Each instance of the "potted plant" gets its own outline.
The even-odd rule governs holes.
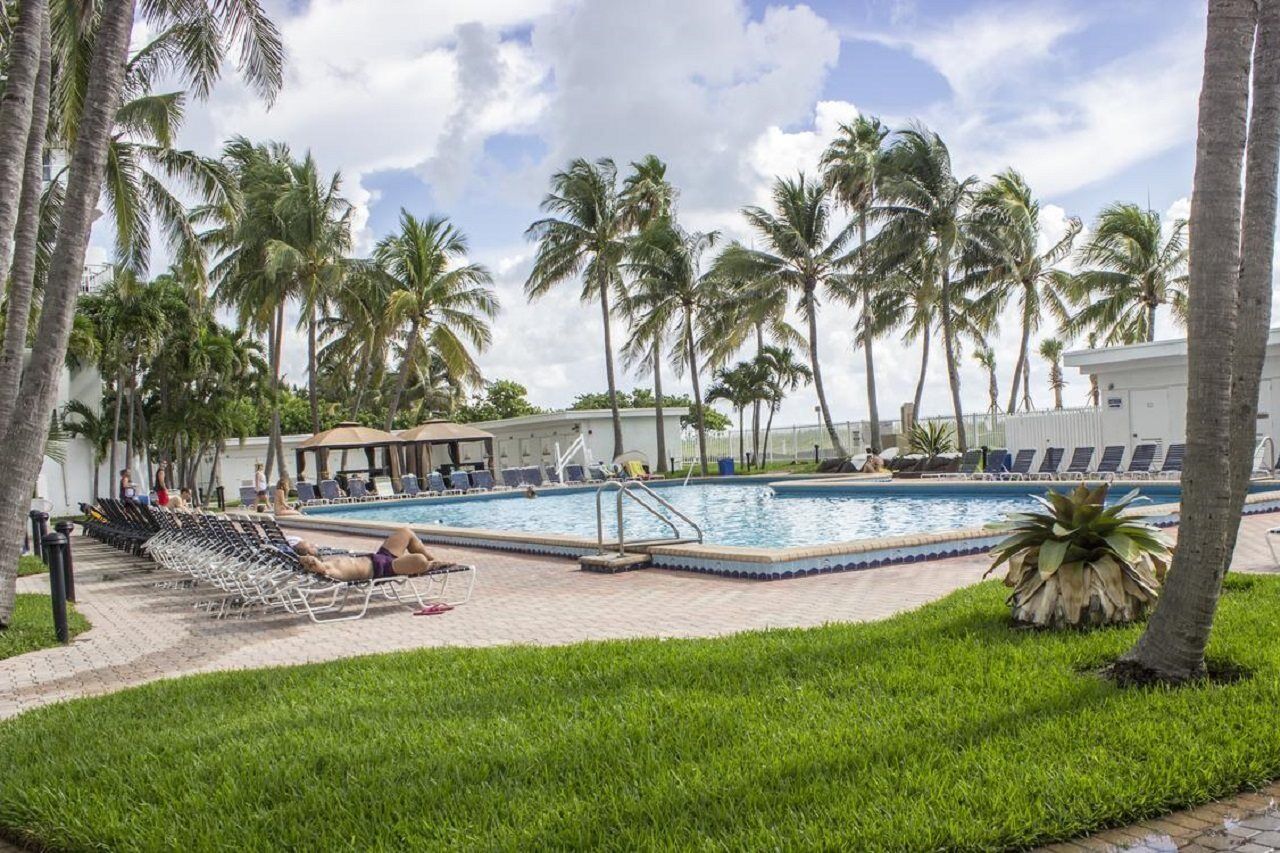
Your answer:
[[[1044,497],[1032,496],[1046,511],[1010,514],[1005,521],[987,526],[1010,534],[991,550],[994,561],[987,574],[1006,564],[1005,585],[1013,589],[1008,599],[1016,624],[1056,628],[1125,624],[1143,617],[1157,598],[1171,558],[1171,542],[1157,527],[1124,513],[1127,507],[1139,497],[1136,489],[1110,506],[1105,505],[1109,484],[1092,489],[1083,484],[1068,494],[1050,490]]]

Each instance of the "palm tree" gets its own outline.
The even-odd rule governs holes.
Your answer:
[[[796,359],[795,351],[788,347],[765,346],[756,360],[762,364],[767,376],[769,393],[767,399],[769,410],[760,458],[762,467],[767,463],[769,438],[774,417],[786,395],[812,380],[812,372],[808,367]]]
[[[807,322],[810,366],[821,415],[836,454],[842,457],[847,455],[832,421],[823,385],[818,350],[817,318],[821,293],[829,288],[831,278],[845,263],[844,250],[853,232],[852,224],[831,235],[829,192],[819,183],[809,182],[802,173],[797,179],[776,178],[773,189],[773,212],[752,206],[743,209],[744,216],[768,249],[757,250],[738,245],[729,246],[716,261],[716,272],[729,280],[759,281],[770,289],[782,290],[798,295],[798,309]]]
[[[1020,174],[1010,168],[979,188],[974,200],[974,210],[970,225],[969,255],[965,260],[973,286],[987,289],[974,301],[975,309],[992,322],[1016,296],[1021,327],[1019,353],[1014,368],[1007,411],[1014,413],[1021,383],[1025,405],[1029,409],[1029,343],[1046,312],[1065,320],[1062,289],[1070,275],[1057,267],[1069,254],[1082,225],[1078,218],[1069,218],[1065,234],[1046,250],[1041,251],[1038,246],[1041,231],[1040,204]]]
[[[996,416],[999,411],[998,389],[996,356],[993,350],[987,345],[977,347],[973,354],[974,359],[986,370],[988,377],[988,413],[991,417],[992,430],[994,431],[996,424]]]
[[[1089,375],[1089,396],[1090,404],[1095,407],[1100,407],[1100,388],[1096,372]],[[1087,345],[1089,349],[1095,349],[1097,346],[1097,337],[1096,333],[1092,333],[1088,336]]]
[[[320,320],[319,331],[323,345],[318,356],[321,377],[347,376],[349,381],[338,390],[337,398],[352,400],[347,418],[355,420],[362,411],[369,391],[380,387],[386,364],[387,343],[392,331],[388,319],[389,298],[393,288],[392,281],[371,264],[351,264],[343,287],[332,298],[333,313]]]
[[[767,365],[759,361],[744,361],[730,368],[720,368],[715,373],[713,383],[706,393],[706,402],[725,400],[737,411],[739,427],[739,445],[740,459],[744,469],[748,466],[745,449],[744,410],[758,400],[769,400],[773,396]]]
[[[92,450],[91,465],[92,493],[95,501],[99,494],[101,464],[106,460],[108,449],[112,441],[112,431],[108,419],[100,409],[96,410],[79,400],[71,400],[65,405],[62,415],[62,425],[67,434],[84,439]]]
[[[297,295],[303,305],[300,323],[307,328],[308,354],[308,391],[313,433],[320,431],[317,385],[317,335],[319,315],[341,287],[347,265],[343,259],[352,246],[351,221],[354,211],[349,202],[340,195],[341,177],[337,172],[326,180],[322,179],[313,156],[308,152],[302,162],[288,162],[289,183],[273,205],[279,236],[265,243],[267,274],[274,279],[285,279],[290,282],[284,289]]]
[[[841,125],[839,132],[823,154],[821,162],[824,180],[844,206],[855,213],[859,228],[860,246],[866,246],[868,212],[876,197],[879,187],[887,177],[888,165],[884,143],[889,131],[877,117],[860,115],[854,122]],[[854,294],[854,302],[862,307],[857,340],[864,350],[872,446],[878,451],[881,446],[880,426],[875,377],[873,347],[875,321],[872,314],[872,298],[874,289],[871,279],[862,279],[861,294]]]
[[[278,34],[256,0],[231,0],[224,2],[158,0],[141,5],[131,2],[103,3],[96,17],[74,7],[81,26],[71,29],[75,34],[96,26],[91,48],[75,52],[59,65],[56,91],[73,93],[70,99],[60,97],[59,127],[68,138],[70,157],[55,245],[51,254],[35,345],[25,365],[5,362],[2,371],[23,373],[16,397],[25,401],[19,413],[6,401],[0,401],[0,412],[12,412],[0,429],[7,439],[0,451],[0,467],[21,484],[31,484],[36,478],[58,387],[56,376],[62,368],[73,321],[75,301],[106,167],[107,154],[115,119],[124,93],[129,44],[137,8],[153,29],[186,28],[156,70],[187,83],[199,98],[208,94],[232,43],[246,79],[269,99],[280,88],[283,53]],[[16,567],[25,509],[26,485],[0,495],[0,628],[9,623],[16,589]],[[0,390],[13,387],[12,376],[0,376]],[[19,145],[5,148],[8,157],[23,148]],[[7,242],[14,235],[2,233],[0,239]]]
[[[497,315],[498,302],[491,288],[492,276],[483,265],[458,262],[467,255],[467,238],[443,217],[419,219],[402,208],[399,231],[380,240],[373,251],[373,262],[392,282],[388,300],[388,323],[404,344],[395,388],[388,407],[386,429],[390,431],[411,375],[427,366],[432,356],[440,358],[446,377],[465,386],[477,386],[481,376],[472,351],[483,351],[492,339],[488,321]]]
[[[617,170],[613,161],[606,158],[592,163],[582,159],[573,160],[566,170],[551,176],[551,192],[542,200],[541,209],[551,215],[532,223],[525,235],[539,242],[534,264],[525,285],[526,296],[531,299],[543,296],[558,284],[582,275],[581,301],[599,300],[602,312],[606,373],[613,425],[613,457],[620,455],[624,449],[616,386],[611,328],[610,298],[622,292],[620,267],[624,259],[630,218],[617,190]]]
[[[919,264],[923,281],[936,282],[939,320],[941,326],[959,448],[967,448],[963,417],[958,367],[957,316],[966,312],[962,305],[964,276],[957,274],[969,241],[969,210],[977,178],[971,176],[958,180],[953,172],[948,148],[937,134],[919,126],[899,132],[886,154],[889,173],[880,190],[880,201],[869,213],[883,227],[868,247],[867,269],[886,271],[897,266]]]
[[[1049,378],[1049,385],[1054,395],[1055,409],[1063,409],[1062,394],[1065,383],[1060,359],[1064,349],[1063,341],[1053,338],[1047,338],[1041,341],[1039,348],[1040,355],[1048,362],[1050,367]]]
[[[919,416],[929,359],[931,342],[938,308],[937,282],[926,274],[932,265],[922,256],[917,256],[890,268],[875,292],[871,314],[873,321],[871,331],[873,336],[880,337],[897,328],[903,328],[903,344],[919,341],[921,354],[919,371],[913,399],[913,411]]]
[[[1126,344],[1154,340],[1157,307],[1168,304],[1178,325],[1185,325],[1187,316],[1187,224],[1185,220],[1174,221],[1167,239],[1163,235],[1161,218],[1159,213],[1130,204],[1116,203],[1101,211],[1089,240],[1079,253],[1079,265],[1084,269],[1072,278],[1068,286],[1068,298],[1078,310],[1063,323],[1063,333],[1071,337],[1097,331],[1106,344]]]
[[[642,236],[646,230],[674,221],[675,190],[666,177],[666,164],[654,155],[648,155],[640,161],[631,163],[633,172],[623,181],[622,205],[633,225]],[[650,324],[644,340],[632,334],[625,347],[624,364],[627,368],[639,367],[652,373],[654,384],[654,400],[656,433],[657,471],[665,474],[668,470],[668,464],[662,382],[663,345],[667,330],[660,325]],[[648,352],[644,353],[636,350],[646,345]]]
[[[701,271],[700,261],[703,254],[719,238],[716,233],[685,233],[667,220],[645,230],[629,247],[626,269],[631,278],[631,290],[626,299],[626,311],[633,319],[630,339],[625,352],[635,358],[648,349],[656,338],[666,339],[669,332],[675,339],[669,353],[670,362],[678,377],[687,367],[693,386],[693,403],[702,475],[707,473],[705,422],[700,384],[699,353],[706,349],[698,340],[708,312],[713,312],[722,299],[719,278]]]

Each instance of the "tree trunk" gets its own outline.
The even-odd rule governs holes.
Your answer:
[[[39,64],[22,176],[22,185],[14,234],[14,253],[7,295],[8,301],[3,350],[0,356],[0,424],[8,424],[15,407],[30,316],[40,227],[43,174],[43,154],[50,104],[51,68],[50,26],[48,14],[42,14]],[[4,121],[5,112],[0,111],[0,126]],[[29,4],[43,9],[44,3]]]
[[[18,21],[8,48],[5,89],[0,105],[0,152],[5,153],[0,159],[0,282],[8,282],[13,249],[12,239],[17,221],[24,182],[25,158],[16,155],[28,149],[41,64],[43,36],[48,12],[48,0],[24,0],[18,4]]]
[[[278,402],[280,385],[280,371],[282,360],[282,349],[284,329],[284,302],[282,299],[276,309],[276,326],[273,356],[273,381],[276,394],[276,403],[273,410],[272,427],[272,438],[278,476],[288,478],[287,460],[283,448],[282,426]],[[264,471],[270,479],[270,468],[264,466]]]
[[[758,461],[760,457],[760,423],[761,401],[756,399],[752,404],[753,412],[752,420],[753,430],[753,458]],[[757,360],[762,356],[764,343],[763,330],[763,323],[755,324],[757,344]]]
[[[1011,391],[1006,414],[1014,414],[1017,409],[1017,400],[1020,384],[1023,380],[1024,373],[1030,373],[1027,369],[1027,362],[1029,350],[1030,326],[1030,320],[1025,311],[1022,320],[1022,332],[1019,351],[1013,374],[1011,385]]]
[[[1152,303],[1147,306],[1147,321],[1146,338],[1147,342],[1152,342],[1155,338],[1155,331],[1156,313],[1157,307],[1155,303]]]
[[[1258,398],[1271,314],[1271,288],[1276,221],[1278,166],[1280,162],[1280,1],[1267,0],[1261,4],[1255,44],[1250,120],[1246,156],[1238,317],[1232,375],[1231,423],[1229,445],[1229,467],[1232,486],[1232,516],[1240,515],[1252,472],[1252,458],[1257,432]],[[1239,525],[1227,526],[1223,572],[1229,570]]]
[[[414,362],[413,358],[418,339],[420,328],[419,320],[415,319],[411,324],[409,336],[399,370],[396,383],[389,406],[385,426],[386,431],[392,431],[394,419],[398,411],[402,396],[407,386],[408,377]]]
[[[617,397],[614,363],[611,336],[610,312],[607,283],[601,283],[600,288],[600,300],[602,309],[604,333],[604,344],[608,390],[612,415],[613,437],[614,444],[612,461],[618,457],[624,450],[620,415]]]
[[[701,472],[704,477],[708,473],[704,413],[696,353],[696,347],[692,329],[692,318],[686,313],[685,322],[685,339],[690,372],[692,380],[696,427],[698,439]]]
[[[128,401],[126,431],[126,459],[125,464],[132,472],[132,467],[136,453],[134,438],[135,434],[136,408],[136,374],[131,374],[129,381]]]
[[[1232,477],[1223,475],[1219,453],[1221,438],[1231,434],[1231,382],[1223,380],[1223,367],[1231,368],[1237,325],[1237,290],[1241,252],[1241,170],[1246,139],[1247,95],[1255,20],[1253,0],[1213,0],[1209,4],[1203,85],[1200,93],[1196,159],[1190,219],[1197,224],[1191,234],[1189,271],[1187,445],[1179,537],[1165,588],[1142,636],[1124,658],[1128,665],[1172,683],[1198,677],[1205,672],[1204,655],[1224,573],[1227,529],[1240,523],[1239,511],[1232,513]]]
[[[1028,359],[1028,363],[1024,367],[1022,378],[1023,388],[1023,407],[1025,412],[1031,412],[1034,407],[1030,390],[1030,363]]]
[[[276,388],[276,380],[278,365],[275,358],[276,348],[276,327],[274,313],[267,323],[267,358],[271,375],[268,380],[267,387],[271,398],[270,403],[271,414],[268,425],[268,442],[264,466],[264,470],[269,475],[275,460],[276,416],[279,404]]]
[[[308,329],[308,392],[313,434],[320,432],[320,422],[316,380],[318,368],[317,353],[317,323],[315,305],[311,304],[309,308]]]
[[[960,383],[955,354],[955,347],[953,323],[950,313],[950,290],[951,286],[948,271],[944,269],[942,274],[941,307],[945,356],[952,399],[958,449],[963,453],[967,448],[967,443],[960,394]]]
[[[90,231],[105,170],[108,142],[120,101],[130,33],[134,17],[134,0],[122,0],[102,5],[78,133],[73,149],[54,249],[51,256],[36,341],[18,393],[25,406],[0,428],[6,439],[0,446],[0,468],[10,477],[15,487],[0,491],[0,627],[8,626],[13,610],[18,559],[31,488],[37,477],[71,329],[79,281],[82,274]],[[17,147],[5,149],[10,152],[21,149],[26,137],[19,137]]]
[[[769,442],[772,423],[777,409],[772,403],[769,408],[769,412],[766,424],[762,449],[761,465],[762,469],[767,461]]]
[[[913,412],[916,419],[921,417],[921,404],[927,369],[930,346],[930,329],[926,326],[921,335],[922,344],[920,370],[913,401],[914,405]]]
[[[873,346],[873,325],[871,293],[869,286],[863,294],[863,342],[866,372],[866,383],[869,411],[871,444],[874,451],[879,454],[882,449],[882,443],[875,376]],[[860,209],[860,247],[865,247],[867,240],[866,205]]]
[[[118,369],[114,385],[114,423],[111,441],[111,475],[115,477],[122,466],[119,464],[118,450],[122,412],[122,404],[124,392],[124,384],[123,369]]]
[[[745,445],[744,414],[746,406],[738,406],[739,424],[739,450],[740,460],[743,470],[746,470]]]
[[[828,433],[837,458],[845,458],[847,454],[832,421],[825,394],[821,373],[818,352],[818,333],[816,315],[816,283],[810,283],[806,288],[806,302],[804,308],[808,325],[810,359],[814,385],[823,422]]]
[[[660,339],[654,342],[653,362],[655,394],[656,437],[657,471],[664,474],[669,470],[665,437],[665,425],[662,384],[661,343]]]

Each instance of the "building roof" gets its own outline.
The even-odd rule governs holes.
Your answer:
[[[606,409],[571,410],[542,413],[512,418],[479,422],[471,425],[491,430],[503,428],[537,426],[556,423],[571,423],[584,420],[612,419],[612,410]],[[653,418],[656,410],[652,407],[646,408],[626,408],[618,410],[621,419],[642,418]],[[691,411],[686,407],[664,407],[664,417],[683,417]]]
[[[396,434],[402,441],[411,442],[439,443],[490,440],[494,438],[492,434],[468,424],[462,424],[441,420],[433,420],[412,428],[400,431]]]
[[[1187,338],[1176,338],[1122,346],[1075,350],[1066,353],[1063,357],[1063,364],[1068,367],[1077,367],[1082,374],[1094,373],[1107,368],[1130,368],[1147,366],[1148,362],[1184,362],[1187,356]],[[1280,328],[1270,328],[1267,347],[1280,347]]]

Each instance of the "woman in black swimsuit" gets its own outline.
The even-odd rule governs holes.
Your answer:
[[[355,555],[319,555],[315,548],[304,541],[292,546],[299,556],[299,561],[307,570],[341,581],[354,581],[399,576],[420,575],[437,568],[448,566],[448,562],[435,560],[410,528],[403,527],[390,534],[375,553]]]

